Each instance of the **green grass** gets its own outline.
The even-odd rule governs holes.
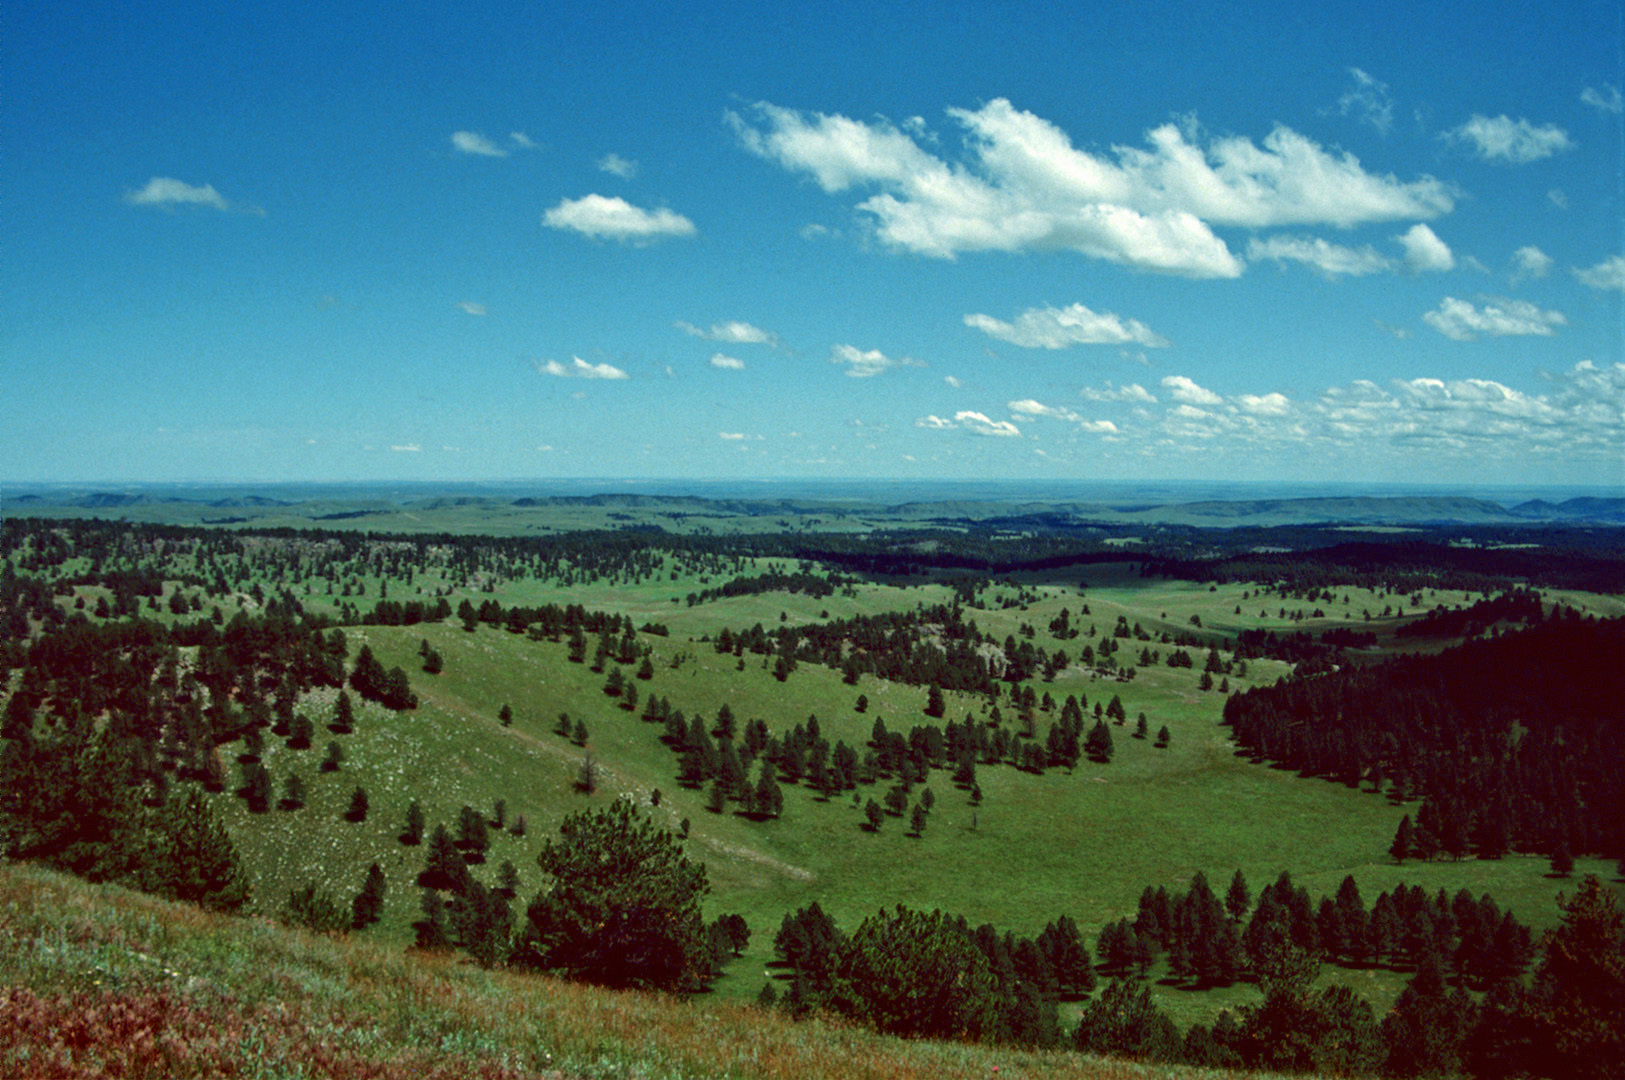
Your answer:
[[[308,807],[251,817],[236,798],[220,800],[257,885],[256,912],[274,912],[292,888],[316,880],[346,900],[358,889],[367,864],[379,860],[391,885],[384,922],[366,935],[400,946],[410,939],[423,852],[395,841],[410,798],[451,827],[465,802],[488,814],[498,798],[530,824],[523,839],[495,832],[484,881],[507,859],[520,870],[520,908],[540,884],[534,856],[565,814],[627,794],[646,804],[657,787],[665,822],[692,821],[689,851],[707,862],[713,889],[708,913],[741,912],[754,932],[749,950],[715,989],[719,999],[752,998],[764,982],[773,934],[785,914],[816,899],[846,927],[892,903],[940,909],[1028,935],[1063,913],[1075,918],[1091,942],[1103,923],[1130,914],[1145,885],[1181,887],[1200,869],[1221,890],[1238,867],[1256,891],[1285,870],[1319,896],[1354,874],[1368,902],[1400,882],[1485,892],[1535,926],[1551,923],[1562,884],[1546,877],[1544,859],[1393,866],[1384,853],[1404,808],[1377,796],[1238,759],[1218,721],[1222,696],[1197,690],[1200,669],[1144,668],[1131,683],[1093,677],[1074,665],[1050,684],[1036,684],[1059,701],[1081,692],[1092,706],[1120,694],[1130,720],[1114,730],[1113,762],[1032,776],[1004,766],[977,769],[985,800],[976,810],[942,771],[928,781],[938,801],[922,837],[907,836],[904,819],[888,818],[878,833],[865,832],[850,795],[825,803],[804,787],[786,785],[783,818],[761,823],[706,810],[704,793],[676,785],[676,758],[658,739],[660,731],[601,692],[604,676],[565,659],[566,648],[486,626],[471,634],[452,623],[351,631],[352,650],[367,641],[385,664],[406,667],[423,702],[415,712],[392,714],[367,706],[353,735],[339,737],[347,758],[339,774],[318,774],[325,728],[308,752],[270,746],[266,762],[278,784],[292,767],[308,782]],[[924,722],[924,690],[865,678],[848,687],[833,670],[804,664],[782,684],[754,657],[720,656],[696,638],[721,626],[813,618],[838,603],[875,610],[944,599],[941,587],[901,590],[869,586],[855,598],[747,597],[683,610],[669,638],[650,637],[657,677],[637,687],[709,719],[725,701],[740,721],[759,717],[778,733],[816,713],[825,737],[861,748],[877,715],[896,731]],[[1087,588],[1092,622],[1105,633],[1120,612],[1150,630],[1221,620],[1246,589],[1130,581]],[[1036,642],[1074,654],[1088,638],[1055,643],[1045,628],[1061,607],[1082,610],[1075,587],[1051,586],[1029,608],[973,612],[984,631],[1017,633],[1023,621],[1038,627]],[[1219,1008],[1251,1000],[1253,990],[1240,987],[1201,994],[1159,987],[1159,998],[1181,1024],[1210,1019]],[[1327,971],[1383,1005],[1401,984],[1395,973]],[[1140,711],[1174,736],[1166,751],[1129,736]],[[585,796],[573,788],[580,762],[589,750],[603,769],[600,791]],[[371,795],[371,815],[360,825],[341,820],[357,782]],[[552,733],[559,711],[587,724],[585,749]],[[948,694],[948,717],[984,716],[986,698]],[[1286,666],[1256,659],[1233,688],[1276,679]],[[422,639],[445,656],[442,675],[423,675],[416,657]],[[306,706],[325,723],[331,691]],[[504,703],[515,709],[512,729],[495,719]],[[1129,638],[1118,658],[1137,657],[1142,643]],[[870,698],[866,715],[852,708],[859,692]],[[1039,715],[1040,738],[1053,717]],[[1018,724],[1005,699],[1006,724]],[[860,789],[863,801],[885,789]]]
[[[610,992],[544,978],[482,969],[449,956],[417,954],[358,938],[333,938],[292,930],[264,920],[227,917],[27,866],[0,865],[0,999],[10,1011],[0,1030],[0,1071],[8,1075],[195,1077],[228,1074],[265,1077],[363,1076],[399,1080],[468,1076],[680,1080],[694,1077],[780,1080],[828,1078],[983,1078],[1007,1074],[1041,1080],[1154,1080],[1236,1075],[1091,1058],[1069,1052],[1029,1053],[1002,1048],[896,1039],[825,1020],[794,1022],[776,1013],[724,1000]]]

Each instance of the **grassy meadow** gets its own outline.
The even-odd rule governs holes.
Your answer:
[[[781,684],[760,657],[718,655],[706,639],[722,628],[803,623],[950,600],[947,587],[863,584],[821,599],[775,592],[693,605],[671,599],[706,586],[672,566],[644,581],[556,586],[530,580],[493,582],[471,597],[512,603],[580,603],[666,624],[670,636],[638,635],[651,649],[654,679],[638,682],[639,708],[631,713],[602,691],[606,676],[567,659],[567,647],[484,625],[469,633],[456,619],[406,628],[349,629],[351,651],[367,642],[385,664],[407,669],[421,706],[401,714],[364,706],[354,734],[331,737],[320,725],[311,750],[295,751],[269,739],[265,760],[277,784],[296,771],[309,789],[304,809],[251,816],[235,797],[218,800],[256,882],[255,913],[274,914],[291,889],[313,881],[347,900],[376,860],[390,884],[384,921],[359,936],[399,949],[410,941],[424,852],[397,841],[410,799],[453,830],[462,805],[527,821],[525,836],[494,830],[486,864],[474,872],[490,885],[505,860],[518,869],[518,910],[539,887],[535,856],[565,814],[625,796],[647,805],[658,788],[658,814],[673,826],[690,821],[689,852],[707,863],[713,890],[707,914],[741,913],[753,929],[750,947],[714,988],[714,1000],[750,1000],[768,979],[772,937],[785,913],[816,900],[848,930],[883,905],[938,908],[1028,935],[1066,913],[1091,941],[1104,923],[1131,914],[1145,885],[1183,887],[1198,870],[1221,892],[1239,867],[1255,892],[1285,870],[1319,897],[1353,873],[1368,902],[1398,883],[1486,892],[1536,926],[1552,923],[1563,882],[1548,877],[1544,858],[1395,865],[1384,854],[1401,816],[1416,806],[1237,758],[1219,719],[1224,695],[1198,689],[1204,653],[1193,668],[1143,667],[1126,683],[1072,666],[1034,689],[1061,701],[1080,694],[1088,712],[1118,695],[1130,719],[1113,728],[1114,760],[1035,776],[1004,766],[978,766],[979,807],[940,770],[927,781],[937,802],[919,838],[896,816],[868,833],[859,804],[884,793],[886,783],[825,802],[806,786],[785,785],[783,816],[763,823],[707,810],[706,792],[678,786],[676,757],[638,713],[651,692],[692,716],[713,717],[725,702],[742,724],[757,717],[780,734],[816,714],[824,737],[862,750],[877,716],[896,732],[924,723],[925,690],[873,679],[846,686],[837,671],[804,663]],[[1252,586],[1144,580],[1113,567],[1064,579],[995,583],[966,615],[998,639],[1031,631],[1033,643],[1074,656],[1123,618],[1152,635],[1191,633],[1215,640],[1245,627],[1391,629],[1414,599],[1339,588],[1334,602],[1287,600]],[[1255,1000],[1256,990],[1241,985],[1199,993],[1158,985],[1158,1000],[1181,1024],[1211,1020],[1219,1009]],[[1404,981],[1391,971],[1326,968],[1322,978],[1351,985],[1382,1010]],[[986,718],[988,698],[949,693],[947,719]],[[1231,690],[1278,679],[1287,665],[1254,659]],[[1142,711],[1153,734],[1165,724],[1173,737],[1166,750],[1130,736]],[[1065,607],[1083,636],[1058,642],[1047,625]],[[358,783],[371,798],[366,822],[343,819]],[[561,711],[588,729],[584,746],[554,732]],[[419,574],[413,586],[389,582],[392,599],[448,585]],[[345,759],[338,773],[318,770],[328,739],[340,741]],[[1171,647],[1128,638],[1117,661],[1132,664],[1147,645],[1166,657]],[[598,767],[598,791],[584,795],[575,783],[588,754]],[[445,658],[441,674],[424,674],[418,654],[425,641]],[[331,717],[330,690],[301,705],[321,725]],[[1471,600],[1442,592],[1421,597],[1425,608]],[[1004,724],[1021,729],[1006,695]],[[1594,609],[1618,606],[1613,598],[1589,597]],[[497,721],[504,704],[514,711],[511,728]],[[1037,715],[1040,739],[1055,715]]]

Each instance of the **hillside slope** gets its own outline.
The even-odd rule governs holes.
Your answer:
[[[1013,1076],[1089,1080],[1213,1075],[1203,1071],[1093,1059],[1070,1053],[1030,1054],[1000,1048],[900,1040],[821,1020],[798,1023],[750,1006],[607,991],[540,978],[490,971],[454,959],[295,931],[268,921],[224,916],[24,865],[0,865],[0,1006],[9,1022],[0,1027],[0,1075],[186,1077],[232,1075],[272,1078],[316,1076],[546,1078],[553,1080],[605,1077],[876,1078]]]

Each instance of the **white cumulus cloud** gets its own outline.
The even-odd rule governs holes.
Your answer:
[[[1554,310],[1543,310],[1528,301],[1490,298],[1480,307],[1455,297],[1445,297],[1438,309],[1424,314],[1422,319],[1440,333],[1454,340],[1471,341],[1482,335],[1494,337],[1509,336],[1552,336],[1556,327],[1566,325],[1566,317]]]
[[[854,346],[844,344],[833,347],[829,363],[845,366],[847,375],[854,377],[872,377],[892,368],[901,366],[920,367],[926,366],[923,362],[908,357],[890,358],[879,350],[861,350]]]
[[[710,359],[711,366],[723,369],[736,370],[742,370],[746,367],[742,360],[725,355],[721,353],[716,353]]]
[[[1070,421],[1078,421],[1082,419],[1077,413],[1063,407],[1048,406],[1032,399],[1026,399],[1009,402],[1007,406],[1011,412],[1031,417],[1050,417]]]
[[[548,376],[604,380],[624,380],[630,377],[625,371],[608,363],[591,364],[578,357],[573,357],[570,365],[565,365],[555,360],[547,360],[536,365],[537,372]]]
[[[984,314],[968,314],[963,317],[964,324],[998,339],[1026,348],[1060,349],[1077,344],[1137,344],[1147,347],[1164,347],[1169,343],[1140,321],[1122,318],[1110,312],[1096,313],[1079,302],[1063,308],[1050,307],[1026,310],[1012,322],[1005,322]]]
[[[687,322],[678,320],[673,326],[691,336],[727,344],[775,344],[777,340],[776,335],[745,322],[736,320],[712,324],[709,328],[703,328]]]
[[[1555,261],[1534,245],[1521,247],[1514,252],[1513,260],[1515,280],[1546,277]]]
[[[1436,235],[1427,224],[1418,223],[1406,232],[1393,238],[1403,247],[1406,266],[1414,272],[1442,272],[1455,268],[1456,260],[1449,246]]]
[[[970,411],[960,411],[955,414],[954,420],[959,427],[978,435],[994,437],[1019,437],[1021,433],[1015,425],[1008,421],[995,421],[980,412]]]
[[[1332,243],[1317,237],[1276,235],[1265,239],[1255,238],[1249,241],[1247,253],[1250,261],[1298,262],[1312,267],[1329,278],[1342,275],[1361,276],[1391,269],[1391,261],[1367,245],[1356,249]]]
[[[211,185],[194,186],[174,178],[162,177],[152,177],[144,187],[137,191],[127,192],[123,200],[133,205],[156,206],[197,205],[224,211],[231,209],[231,204]]]
[[[1493,118],[1475,114],[1461,126],[1446,132],[1441,136],[1452,141],[1470,144],[1480,158],[1487,160],[1523,164],[1541,160],[1573,148],[1574,144],[1565,131],[1554,125],[1535,125],[1522,118],[1515,121],[1504,114]]]
[[[1575,270],[1575,276],[1584,284],[1597,289],[1620,291],[1625,291],[1625,256],[1613,255],[1593,267]]]
[[[451,134],[451,142],[458,152],[470,155],[501,158],[507,156],[510,152],[480,133],[463,130]]]
[[[1268,416],[1285,416],[1291,409],[1291,402],[1287,397],[1277,391],[1262,395],[1241,394],[1234,399],[1239,408],[1250,414]]]
[[[594,238],[616,240],[624,243],[643,244],[669,238],[692,236],[698,231],[689,219],[668,209],[647,210],[630,204],[621,198],[590,194],[579,199],[566,199],[543,214],[543,224],[548,227],[578,232]]]
[[[1188,405],[1207,406],[1222,404],[1222,396],[1197,384],[1188,377],[1180,375],[1171,375],[1163,378],[1161,384],[1173,399]]]
[[[746,149],[787,169],[808,174],[831,195],[859,187],[875,190],[855,207],[869,218],[884,244],[942,259],[974,251],[1069,250],[1139,269],[1198,277],[1236,277],[1244,267],[1212,230],[1213,225],[1253,227],[1318,224],[1346,227],[1367,222],[1436,217],[1454,207],[1453,188],[1428,176],[1409,182],[1367,172],[1352,155],[1328,151],[1292,129],[1277,126],[1259,144],[1245,137],[1203,139],[1192,125],[1164,124],[1146,134],[1147,148],[1115,146],[1108,155],[1081,150],[1056,125],[997,98],[976,110],[948,109],[965,134],[964,160],[950,161],[922,148],[918,128],[907,132],[883,119],[870,122],[758,104],[749,120],[732,113],[728,118]]]

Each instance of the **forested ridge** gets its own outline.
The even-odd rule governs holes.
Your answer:
[[[1257,757],[1354,786],[1365,781],[1399,799],[1423,797],[1410,847],[1396,855],[1500,858],[1509,851],[1619,854],[1625,850],[1625,709],[1621,708],[1620,659],[1625,656],[1625,619],[1597,620],[1562,608],[1539,625],[1465,643],[1435,656],[1402,657],[1244,691],[1229,698],[1223,714],[1240,747]]]

